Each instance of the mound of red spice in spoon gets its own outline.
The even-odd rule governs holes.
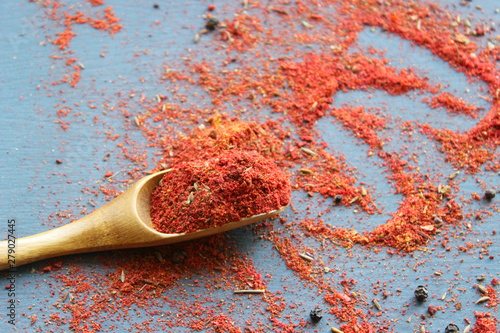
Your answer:
[[[216,157],[205,161],[185,162],[174,166],[171,171],[166,173],[159,184],[152,193],[151,202],[151,216],[154,228],[162,233],[187,233],[222,225],[229,222],[235,222],[252,216],[277,210],[289,204],[291,193],[291,184],[289,179],[282,170],[277,167],[274,161],[265,158],[257,152],[253,152],[234,150],[228,150]]]

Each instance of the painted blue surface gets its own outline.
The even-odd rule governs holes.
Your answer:
[[[130,100],[131,105],[138,105],[137,98],[143,92],[150,97],[167,91],[167,87],[156,85],[163,65],[174,66],[187,51],[200,47],[199,56],[211,59],[224,59],[224,54],[205,54],[201,44],[193,44],[193,32],[204,26],[201,14],[206,10],[207,2],[161,3],[161,10],[153,10],[151,3],[108,1],[125,26],[125,30],[113,36],[82,26],[74,26],[77,35],[70,44],[74,54],[85,66],[78,89],[71,89],[67,85],[49,86],[68,69],[50,58],[57,54],[54,46],[46,42],[46,35],[61,30],[45,20],[40,7],[28,2],[5,1],[0,3],[0,187],[0,238],[7,236],[7,219],[16,219],[16,236],[20,237],[42,232],[69,222],[68,218],[58,217],[57,213],[71,211],[78,217],[85,204],[89,212],[93,208],[87,203],[91,198],[98,207],[105,202],[102,195],[96,198],[81,188],[97,189],[106,171],[127,170],[130,166],[126,160],[117,158],[119,150],[114,141],[105,140],[108,133],[130,136],[139,143],[146,144],[141,132],[125,131],[125,123],[119,110],[103,113],[102,103],[116,104],[120,94],[137,88],[136,97]],[[478,260],[478,255],[459,255],[458,247],[467,241],[476,242],[471,234],[463,234],[464,240],[449,240],[453,251],[447,252],[438,245],[439,238],[429,244],[429,248],[437,248],[430,253],[423,251],[403,257],[390,255],[383,251],[377,254],[360,248],[349,250],[332,247],[330,265],[333,278],[345,271],[358,282],[357,288],[366,292],[379,280],[388,282],[387,290],[400,295],[381,300],[382,308],[388,308],[382,319],[398,320],[394,325],[396,331],[409,332],[416,328],[417,317],[427,311],[428,304],[454,306],[437,299],[446,292],[449,300],[454,295],[463,305],[462,311],[447,310],[445,314],[437,316],[429,330],[443,332],[447,323],[454,321],[463,328],[463,317],[474,319],[473,310],[486,310],[472,303],[478,298],[472,286],[476,277],[484,273],[489,278],[498,276],[500,255],[496,236],[489,236],[499,220],[499,213],[481,222],[472,221],[475,231],[480,230],[495,244],[489,248],[495,259]],[[349,165],[358,167],[358,180],[377,185],[377,204],[385,206],[383,215],[370,216],[345,208],[334,209],[323,218],[331,225],[349,227],[364,231],[385,222],[396,209],[401,198],[388,183],[376,157],[366,159],[367,146],[361,144],[328,116],[317,123],[316,128],[331,150],[344,154]],[[385,57],[396,67],[412,67],[435,82],[450,83],[444,88],[487,110],[489,106],[479,95],[481,84],[468,82],[463,74],[458,73],[426,51],[376,29],[367,29],[360,34],[356,47],[386,49]],[[270,243],[256,237],[249,228],[230,232],[239,252],[246,253],[263,272],[273,272],[269,285],[270,289],[281,289],[283,283],[292,287],[283,295],[288,304],[295,302],[300,305],[294,310],[287,308],[284,313],[307,317],[311,308],[322,302],[316,290],[302,287],[302,282],[286,268]],[[384,111],[389,119],[396,123],[408,120],[416,120],[437,127],[466,130],[474,126],[475,120],[460,116],[451,116],[431,109],[420,100],[425,96],[392,96],[380,91],[364,92],[356,91],[334,95],[334,106],[359,105],[387,107]],[[46,302],[52,275],[30,272],[39,264],[20,267],[17,273],[17,312],[40,315],[37,325],[31,326],[28,317],[18,315],[16,327],[19,331],[45,331],[43,315],[54,311],[51,298]],[[407,144],[396,130],[388,128],[388,135],[398,138],[388,143],[391,150],[406,149],[419,154],[419,162],[438,177],[448,176],[453,170],[431,141],[420,135],[414,144]],[[463,196],[482,191],[476,179],[498,187],[500,175],[489,172],[482,172],[474,177],[459,175],[467,180],[460,185]],[[485,15],[471,7],[452,8],[456,1],[442,1],[449,9],[474,13],[477,19],[483,16],[498,22],[494,1],[477,1],[484,9]],[[414,286],[424,281],[432,286],[433,302],[414,306],[412,299]],[[55,105],[63,100],[73,107],[68,130],[63,132],[58,124]],[[296,206],[310,204],[314,213],[326,207],[302,193],[294,193]],[[323,321],[307,331],[327,331],[336,324],[334,316],[326,315]],[[249,298],[242,298],[241,324],[257,302]],[[97,263],[92,254],[67,258],[91,267]],[[5,310],[2,305],[0,312],[0,332],[12,330],[5,322]],[[202,107],[209,101],[191,98],[185,104]],[[8,299],[0,281],[0,302]],[[485,201],[473,203],[466,211],[484,206]],[[219,298],[235,297],[230,293],[221,291]],[[416,262],[427,262],[414,271],[413,267]],[[309,239],[311,248],[322,246]],[[179,297],[177,291],[172,289],[170,297]],[[410,325],[406,320],[411,313],[414,319]],[[406,315],[401,315],[401,307],[407,307]],[[98,117],[99,123],[92,125],[94,117]],[[55,159],[63,159],[63,164],[56,164]],[[442,276],[433,275],[438,270],[443,272]],[[278,221],[274,228],[284,228]],[[37,89],[38,84],[49,88]],[[226,6],[240,6],[234,2]],[[109,151],[110,158],[103,161]]]

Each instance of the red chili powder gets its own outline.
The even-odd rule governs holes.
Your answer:
[[[224,50],[229,57],[221,63],[210,59],[199,62],[186,57],[178,68],[165,71],[160,81],[168,91],[189,85],[205,90],[208,101],[191,109],[181,104],[189,100],[185,94],[159,95],[150,103],[146,94],[141,94],[141,108],[130,123],[140,128],[149,145],[165,152],[157,169],[170,165],[182,170],[191,168],[191,180],[183,173],[172,190],[178,197],[177,221],[182,210],[192,210],[226,181],[195,189],[202,182],[193,173],[206,163],[238,150],[255,151],[271,159],[281,167],[299,171],[294,179],[294,188],[333,206],[332,199],[341,195],[339,206],[353,206],[366,213],[387,212],[376,199],[377,189],[373,185],[359,183],[344,157],[322,143],[314,129],[316,121],[328,116],[369,147],[368,157],[378,157],[396,193],[405,196],[387,222],[362,233],[338,227],[313,216],[288,223],[286,233],[264,224],[258,226],[268,232],[262,236],[274,246],[282,262],[299,277],[303,287],[316,287],[344,333],[392,331],[390,320],[376,321],[364,296],[353,295],[356,283],[333,275],[318,267],[337,258],[326,256],[333,246],[387,247],[388,253],[395,253],[392,249],[411,253],[420,249],[434,253],[434,236],[450,252],[448,226],[458,226],[466,217],[456,197],[458,188],[451,176],[445,185],[436,183],[431,173],[405,153],[392,151],[382,133],[387,127],[385,116],[373,115],[364,105],[332,107],[335,95],[340,92],[378,89],[397,96],[412,92],[433,94],[426,102],[432,107],[446,108],[450,116],[465,114],[473,118],[479,115],[478,108],[435,86],[409,68],[399,70],[384,59],[373,57],[375,50],[353,52],[351,47],[366,26],[377,27],[427,49],[458,71],[485,83],[487,97],[493,104],[487,115],[468,131],[453,131],[416,120],[398,126],[408,138],[419,130],[435,143],[453,166],[474,175],[483,167],[498,171],[499,159],[494,153],[500,144],[499,80],[496,62],[500,57],[500,47],[481,49],[473,40],[461,34],[455,18],[435,5],[403,1],[348,0],[338,3],[338,15],[332,17],[328,7],[311,0],[271,7],[252,0],[251,10],[240,9],[224,20],[226,26],[213,33],[212,43],[206,43],[208,52]],[[302,331],[306,325],[301,316],[284,316],[284,309],[293,306],[267,286],[269,280],[253,262],[242,253],[221,250],[229,247],[225,234],[188,244],[162,247],[132,258],[128,256],[102,263],[110,272],[92,279],[94,271],[79,271],[79,265],[68,274],[59,273],[58,281],[66,287],[56,291],[70,299],[63,305],[73,329],[84,331],[97,330],[100,322],[118,319],[118,323],[131,320],[129,312],[133,305],[155,312],[166,303],[181,315],[167,314],[155,323],[163,328],[184,327],[195,330],[238,331],[237,314],[226,308],[210,307],[215,302],[211,295],[220,289],[267,289],[254,315],[266,308],[270,319],[264,323],[252,316],[247,322],[250,331]],[[62,55],[73,37],[72,24],[84,24],[111,34],[120,31],[121,25],[109,8],[93,18],[51,1],[45,1],[52,8],[50,19],[61,23],[60,34],[51,33]],[[178,297],[190,292],[179,281],[201,272],[210,274],[205,283],[205,295],[191,302],[161,295],[169,288],[179,288]],[[252,117],[267,109],[281,116],[263,123],[227,121],[217,113],[246,102]],[[138,171],[149,170],[145,150],[126,139],[117,146]],[[476,313],[475,332],[497,332],[497,321],[491,313]],[[323,243],[311,262],[299,255],[310,250],[307,239],[311,234]],[[195,129],[189,136],[177,138],[165,134],[173,128],[172,123]],[[127,121],[136,112],[123,100],[119,109]],[[59,122],[64,130],[70,124],[61,120],[71,110],[70,106],[60,106]],[[329,52],[299,51],[307,44],[328,47]],[[75,72],[63,82],[77,85],[79,70]],[[109,197],[115,194],[102,184],[98,189]],[[279,125],[287,121],[291,127],[285,130]],[[235,61],[237,70],[227,66]],[[284,291],[292,285],[284,281]],[[230,307],[238,307],[236,297]],[[193,157],[204,161],[192,163]]]
[[[497,327],[498,320],[489,313],[475,312],[476,322],[474,327],[473,330],[474,333],[487,333],[498,332]]]
[[[248,217],[277,210],[289,204],[291,193],[291,185],[290,181],[283,171],[279,169],[273,161],[266,159],[256,152],[247,152],[239,150],[228,150],[217,157],[205,161],[187,162],[175,165],[172,171],[166,173],[157,187],[152,194],[151,215],[154,227],[159,231],[166,233],[185,233],[219,226],[229,222],[235,222]]]
[[[444,107],[448,109],[448,112],[457,113],[462,113],[470,116],[475,119],[477,118],[479,110],[481,110],[481,108],[471,105],[462,99],[455,97],[452,93],[444,92],[434,97],[428,102],[432,109],[433,108]]]
[[[490,285],[491,286],[487,286],[487,294],[490,299],[488,302],[487,306],[491,308],[495,308],[496,309],[498,305],[498,297],[497,290]]]

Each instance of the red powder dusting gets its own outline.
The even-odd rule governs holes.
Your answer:
[[[476,322],[472,331],[475,333],[489,333],[498,332],[497,328],[498,320],[489,313],[475,312]]]
[[[59,45],[59,49],[63,50],[69,47],[70,42],[75,35],[77,34],[72,31],[72,24],[89,24],[96,29],[105,31],[107,30],[110,34],[114,34],[118,32],[122,29],[122,25],[117,23],[121,21],[116,16],[112,10],[112,7],[107,7],[104,11],[104,19],[94,19],[90,17],[85,17],[83,13],[78,11],[73,16],[67,13],[63,13],[65,30],[60,33],[56,33],[57,37],[53,42],[54,44]],[[57,20],[61,18],[56,15],[58,14],[57,9],[59,7],[54,7],[53,15],[53,19]]]
[[[496,115],[493,119],[481,121],[475,128],[468,132],[462,134],[446,129],[434,129],[427,125],[422,125],[422,130],[437,141],[442,145],[440,150],[447,155],[446,161],[451,163],[456,167],[471,173],[475,173],[483,165],[494,156],[493,152],[500,143],[500,115]],[[496,111],[497,105],[492,108]],[[498,166],[494,168],[498,171]]]
[[[498,306],[498,295],[497,290],[493,288],[493,286],[489,285],[491,286],[487,286],[487,294],[490,299],[488,302],[487,306],[496,309]]]
[[[388,119],[381,113],[374,113],[364,105],[332,107],[335,95],[342,92],[377,89],[394,96],[415,92],[433,95],[425,101],[438,113],[447,111],[449,117],[464,114],[474,119],[480,117],[478,108],[435,86],[409,68],[397,69],[377,50],[353,51],[351,47],[366,26],[379,28],[425,48],[467,76],[485,82],[487,98],[493,104],[487,115],[468,131],[454,131],[417,120],[404,122],[398,127],[409,140],[418,132],[427,135],[453,166],[470,174],[477,174],[483,167],[498,172],[498,158],[495,153],[500,143],[500,122],[498,94],[500,83],[496,62],[499,58],[500,48],[495,46],[482,49],[450,13],[434,5],[403,1],[348,0],[335,3],[336,17],[326,10],[328,6],[314,1],[281,2],[278,6],[248,0],[248,7],[230,13],[203,51],[227,53],[227,58],[220,63],[183,58],[183,66],[162,73],[160,83],[169,91],[191,86],[204,92],[207,103],[193,108],[184,107],[188,95],[158,96],[151,103],[145,93],[140,96],[139,111],[131,109],[126,100],[118,107],[130,129],[142,131],[148,145],[159,150],[156,171],[171,167],[190,171],[171,185],[177,199],[174,224],[162,223],[172,216],[160,215],[161,227],[172,225],[180,228],[180,215],[204,217],[201,201],[211,199],[217,188],[237,180],[229,177],[217,183],[215,177],[206,180],[196,167],[236,151],[265,156],[292,178],[293,189],[323,204],[327,213],[333,208],[358,210],[370,216],[387,212],[377,200],[377,189],[369,184],[361,184],[344,156],[323,142],[315,130],[316,122],[328,116],[367,149],[367,160],[376,158],[396,193],[403,197],[385,222],[362,232],[328,223],[321,215],[298,219],[282,218],[287,234],[271,223],[256,226],[254,230],[276,250],[274,254],[296,275],[304,289],[315,288],[342,332],[390,332],[393,319],[379,319],[380,313],[374,313],[354,280],[348,279],[345,272],[328,276],[323,265],[337,260],[331,250],[334,245],[352,249],[345,251],[349,257],[355,251],[367,251],[363,262],[371,261],[369,249],[407,252],[416,256],[437,251],[433,244],[440,244],[448,251],[455,250],[447,243],[450,238],[462,239],[454,230],[470,220],[456,196],[459,189],[451,178],[440,184],[418,161],[418,156],[386,148],[392,139],[382,135],[387,129]],[[247,319],[248,331],[301,331],[308,325],[300,314],[293,316],[285,315],[285,310],[295,305],[270,288],[268,276],[244,254],[238,253],[223,234],[215,237],[173,247],[161,247],[130,258],[102,259],[106,274],[86,270],[78,265],[70,265],[68,273],[56,272],[57,292],[71,301],[62,305],[69,319],[50,318],[58,323],[66,320],[78,331],[96,331],[101,329],[99,321],[128,321],[135,306],[155,313],[166,304],[180,313],[162,313],[155,324],[164,329],[182,328],[222,332],[238,332],[243,330],[234,323],[239,314],[228,308],[240,306],[235,301],[227,308],[215,306],[213,294],[222,289],[267,289],[255,313],[266,312],[266,321]],[[53,1],[46,0],[49,18],[62,26],[52,42],[63,52],[70,50],[74,24],[83,24],[113,34],[123,29],[110,7],[93,17]],[[119,151],[132,165],[124,182],[128,184],[150,169],[145,148],[133,145],[128,137],[117,144]],[[219,114],[233,105],[244,106],[254,115],[269,109],[277,121],[240,121]],[[207,272],[202,295],[193,290],[196,300],[183,302],[163,294],[172,287],[183,300],[189,291],[181,281],[203,273]],[[476,313],[475,332],[497,332],[497,321],[491,313]],[[77,59],[60,56],[71,71],[58,82],[76,86],[81,72],[74,64]],[[115,172],[107,171],[106,183],[91,193],[102,193],[111,198],[117,193]],[[57,105],[60,127],[67,131],[72,106]],[[172,171],[158,189],[156,201],[163,206],[169,177],[180,176]],[[262,179],[245,176],[255,169],[234,169],[242,181],[251,179],[252,187]],[[466,241],[458,249],[460,255],[474,251],[475,245]],[[217,215],[230,214],[229,220],[252,212],[224,210]],[[173,124],[179,125],[189,134],[174,138]],[[490,306],[497,306],[496,290],[489,286]],[[306,45],[318,45],[321,52],[301,49]],[[321,248],[311,250],[311,241],[321,241]],[[429,314],[448,308],[429,306]],[[292,205],[290,215],[304,213]],[[198,183],[203,178],[203,182],[215,182],[206,188]],[[476,214],[485,221],[489,211]],[[311,253],[309,262],[298,254]],[[485,34],[484,29],[475,28],[477,35]],[[100,0],[89,0],[92,5],[102,4]],[[414,270],[425,263],[416,260]],[[283,289],[292,288],[289,283],[283,281]],[[473,232],[475,225],[471,223],[466,232]],[[153,330],[145,320],[144,330]],[[343,197],[337,204],[332,200],[337,196]],[[203,223],[187,231],[206,227]],[[383,284],[396,282],[389,277]],[[372,223],[359,217],[359,223]],[[290,122],[290,129],[280,124]],[[273,204],[283,204],[280,197]],[[235,62],[238,69],[227,66]]]
[[[59,45],[59,49],[62,50],[66,49],[69,45],[71,40],[75,35],[76,37],[76,33],[73,33],[72,30],[71,26],[69,26],[62,32],[55,35],[59,36],[53,41],[54,44]]]
[[[228,150],[217,157],[205,161],[189,162],[182,163],[172,166],[173,170],[165,174],[157,187],[152,194],[151,201],[151,217],[156,230],[166,233],[181,233],[216,227],[229,222],[236,222],[252,216],[277,210],[288,205],[290,198],[290,180],[272,161],[264,158],[256,152],[249,152]]]
[[[76,85],[80,80],[80,74],[81,68],[79,66],[75,66],[72,68],[76,71],[72,74],[72,77],[70,83],[71,87],[75,87]]]
[[[220,40],[229,42],[231,46],[230,47],[241,52],[254,48],[257,44],[260,36],[264,30],[261,24],[261,20],[245,13],[242,13],[234,18],[232,21],[227,20],[225,21],[226,27],[226,31],[221,31],[220,36]]]
[[[470,116],[475,119],[477,118],[477,115],[480,108],[469,104],[462,99],[456,97],[452,94],[448,92],[444,92],[434,97],[433,97],[429,104],[432,108],[443,107],[447,108],[451,112],[458,113],[462,113]]]

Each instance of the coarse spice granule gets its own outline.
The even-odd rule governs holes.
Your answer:
[[[473,328],[472,332],[477,333],[483,333],[498,332],[498,320],[494,317],[493,317],[491,313],[479,312],[475,312],[474,315],[475,313],[476,322]]]
[[[452,93],[448,92],[443,92],[434,97],[428,102],[432,109],[440,107],[445,108],[448,112],[457,113],[457,114],[461,113],[469,116],[475,119],[478,117],[478,113],[481,109],[476,106],[468,104],[467,102],[460,98],[455,97]]]
[[[153,192],[151,198],[151,216],[154,228],[162,233],[187,233],[209,228],[217,227],[230,222],[237,222],[244,218],[248,218],[254,215],[272,212],[288,205],[291,193],[291,184],[289,179],[276,165],[272,160],[266,159],[257,152],[234,150],[225,151],[217,157],[206,160],[180,163],[172,166],[172,170],[164,175],[160,183]]]

